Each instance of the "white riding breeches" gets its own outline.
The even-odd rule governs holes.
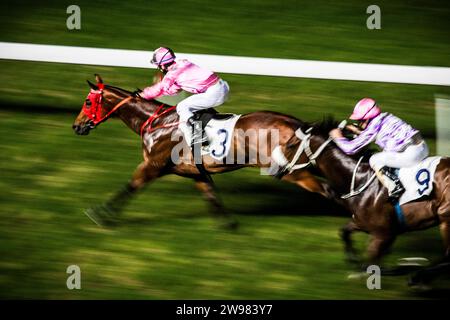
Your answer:
[[[226,81],[220,79],[217,83],[210,87],[203,93],[195,94],[179,102],[176,109],[178,114],[180,118],[180,122],[186,122],[189,118],[193,116],[194,112],[205,109],[216,107],[222,104],[227,100],[229,91],[229,87]]]
[[[429,152],[426,142],[423,141],[416,145],[411,145],[406,148],[403,152],[399,152],[385,151],[377,153],[371,156],[369,160],[370,166],[376,171],[380,169],[385,166],[395,168],[399,168],[410,167],[418,163],[424,159],[428,156]]]
[[[193,116],[194,112],[205,109],[216,107],[222,104],[227,100],[229,91],[229,87],[227,82],[221,79],[217,83],[210,87],[203,93],[195,94],[179,102],[176,109],[180,119],[179,127],[183,133],[184,137],[189,141],[191,136],[191,127],[186,121]]]

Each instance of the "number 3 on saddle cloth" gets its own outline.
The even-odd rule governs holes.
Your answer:
[[[235,125],[241,115],[231,114],[221,114],[212,108],[196,112],[193,117],[193,120],[201,123],[202,135],[206,135],[207,139],[207,144],[202,149],[202,155],[206,155],[208,154],[214,159],[219,161],[223,159],[228,155],[230,148]]]

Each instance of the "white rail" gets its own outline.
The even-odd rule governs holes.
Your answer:
[[[286,59],[245,57],[179,53],[178,58],[187,58],[194,62],[218,72],[240,74],[327,79],[383,82],[450,86],[450,67],[433,67],[339,62]],[[152,67],[149,62],[152,52],[148,51],[97,48],[19,43],[0,42],[0,59],[5,59],[79,64],[125,67],[148,68]]]

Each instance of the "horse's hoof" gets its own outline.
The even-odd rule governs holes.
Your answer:
[[[346,262],[352,264],[359,264],[361,263],[361,259],[359,257],[356,253],[347,253],[346,256]]]
[[[237,230],[239,226],[239,222],[235,220],[231,221],[224,222],[220,224],[220,228],[231,231]]]
[[[350,273],[347,277],[348,280],[357,280],[366,279],[368,276],[369,275],[365,272],[352,272],[354,273]]]
[[[110,227],[116,225],[116,220],[113,218],[114,212],[110,210],[105,206],[101,205],[103,206],[99,206],[91,208],[90,208],[84,211],[85,215],[89,217],[95,224],[101,227]]]
[[[101,227],[105,227],[106,225],[105,221],[104,220],[99,212],[100,211],[95,208],[89,208],[84,211],[84,214],[92,221],[97,225]]]
[[[415,277],[410,277],[408,280],[408,287],[412,290],[416,292],[424,292],[431,291],[432,289],[432,287],[419,280],[415,279],[413,278]]]
[[[427,266],[431,263],[430,262],[428,259],[421,257],[411,257],[407,258],[404,258],[398,259],[397,265],[401,266],[410,267],[422,267]]]
[[[239,228],[239,222],[237,221],[233,221],[229,223],[228,222],[227,228],[230,230],[235,230]]]
[[[386,267],[381,269],[381,275],[386,276],[399,276],[406,275],[410,273],[419,271],[423,268],[422,266],[412,265],[398,265],[400,266],[392,267]]]
[[[410,286],[409,287],[412,291],[420,293],[429,292],[433,290],[433,288],[427,285],[423,284],[419,284]]]

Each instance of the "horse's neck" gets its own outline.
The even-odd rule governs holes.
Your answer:
[[[132,130],[139,135],[142,126],[148,119],[151,115],[155,113],[157,108],[158,108],[157,104],[152,101],[144,105],[142,102],[131,101],[118,110],[117,114],[126,125]]]
[[[324,176],[338,192],[345,193],[349,191],[354,171],[357,165],[357,161],[340,151],[336,147],[332,146],[331,148],[326,148],[317,162],[319,167]],[[366,173],[357,173],[355,181],[358,185],[360,181],[366,176]],[[357,170],[361,172],[366,170]]]

